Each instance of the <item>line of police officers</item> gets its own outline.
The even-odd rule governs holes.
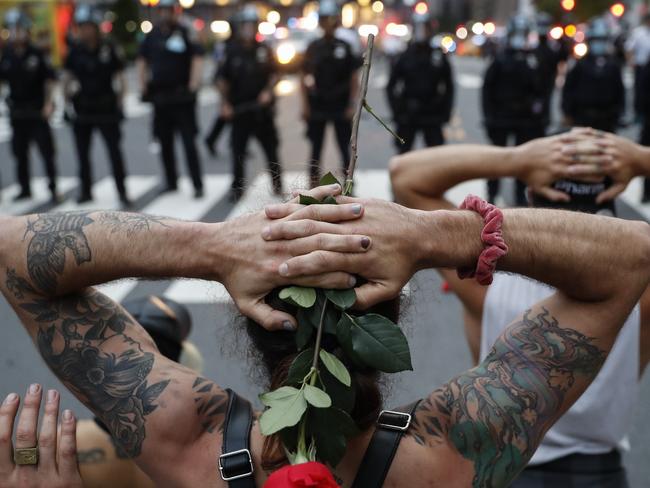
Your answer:
[[[156,25],[141,44],[137,63],[142,99],[153,104],[153,135],[160,142],[165,181],[162,191],[176,191],[178,178],[174,149],[175,134],[180,136],[197,199],[203,195],[201,166],[195,139],[197,134],[196,99],[201,84],[203,51],[177,17],[177,0],[160,0],[156,10]],[[485,74],[482,96],[484,122],[488,137],[495,145],[520,144],[545,134],[549,126],[552,96],[559,64],[569,56],[566,47],[549,41],[550,18],[541,16],[535,23],[523,17],[512,18],[507,30],[507,44],[493,58]],[[125,207],[130,204],[124,183],[126,171],[120,144],[120,127],[125,86],[123,71],[125,65],[117,49],[100,36],[100,17],[88,6],[78,6],[74,16],[79,30],[64,64],[64,88],[79,159],[80,202],[93,198],[89,140],[96,129],[105,140],[119,196]],[[273,87],[278,79],[278,71],[272,50],[257,38],[258,16],[254,6],[246,6],[234,19],[233,31],[215,75],[215,84],[222,97],[220,120],[232,123],[231,139],[233,182],[231,195],[235,201],[244,193],[246,146],[253,135],[263,147],[276,194],[282,191]],[[302,112],[311,146],[310,173],[312,185],[318,181],[325,128],[332,123],[344,168],[349,160],[348,147],[360,60],[348,43],[337,36],[339,9],[334,0],[322,0],[319,7],[319,21],[324,35],[307,46],[302,68],[301,85]],[[402,153],[411,149],[417,134],[421,132],[427,146],[444,143],[442,128],[451,118],[454,95],[453,69],[434,34],[434,21],[426,14],[415,14],[412,20],[413,40],[392,64],[386,92],[398,133],[406,142],[397,149]],[[10,32],[10,42],[0,58],[0,80],[10,85],[8,101],[13,132],[12,148],[16,158],[21,191],[17,198],[30,198],[28,147],[33,140],[42,153],[53,199],[57,200],[53,142],[48,120],[53,110],[52,87],[56,77],[44,54],[29,41],[29,19],[16,9],[6,15],[5,23]],[[615,132],[626,105],[621,62],[613,53],[608,27],[602,19],[593,21],[587,34],[589,53],[570,67],[562,95],[562,108],[568,125],[584,125]],[[488,183],[488,197],[493,201],[499,191],[498,180]],[[518,184],[516,199],[519,206],[526,203],[523,185]],[[530,44],[535,30],[538,43]]]

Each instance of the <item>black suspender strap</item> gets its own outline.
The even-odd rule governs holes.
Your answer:
[[[403,435],[408,429],[419,401],[417,401],[404,408],[405,412],[384,410],[380,414],[377,421],[376,429],[366,451],[352,486],[354,488],[381,488],[387,475]]]
[[[249,441],[253,417],[250,403],[236,394],[233,390],[227,389],[229,396],[228,409],[226,415],[223,436],[222,454],[219,458],[218,464],[222,480],[227,481],[230,488],[256,488],[255,479],[253,475],[254,470]]]

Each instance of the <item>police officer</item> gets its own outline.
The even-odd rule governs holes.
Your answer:
[[[509,23],[505,49],[498,52],[486,71],[482,93],[482,105],[487,134],[492,143],[499,146],[507,146],[510,138],[514,137],[515,144],[519,145],[533,139],[544,136],[547,122],[545,115],[545,105],[546,89],[538,57],[532,49],[529,41],[531,26],[526,17],[516,16]],[[515,204],[524,207],[527,203],[524,184],[518,181],[516,187]],[[493,202],[499,191],[499,180],[488,180],[488,199]]]
[[[101,37],[99,26],[101,19],[100,13],[87,5],[79,5],[75,12],[74,19],[78,29],[78,40],[72,45],[64,66],[64,92],[72,107],[70,118],[72,123],[79,163],[79,172],[81,183],[81,190],[78,200],[79,204],[92,199],[92,177],[90,155],[91,137],[96,128],[104,139],[111,163],[116,185],[120,200],[125,207],[130,205],[125,186],[125,166],[120,144],[121,135],[120,124],[122,117],[122,100],[125,92],[124,63],[116,48]],[[114,81],[118,88],[114,90]]]
[[[216,75],[217,87],[222,97],[221,114],[224,119],[231,121],[231,146],[233,162],[233,179],[231,195],[232,200],[240,199],[245,187],[245,175],[244,166],[247,144],[250,137],[255,136],[260,143],[266,156],[272,179],[274,192],[280,195],[282,191],[281,167],[278,157],[279,140],[274,118],[274,99],[273,88],[277,80],[277,66],[270,47],[256,39],[259,21],[258,15],[254,6],[248,5],[236,17],[237,24],[236,37],[227,49],[225,58]]]
[[[5,26],[9,31],[9,40],[0,59],[0,83],[7,83],[9,90],[7,102],[12,130],[12,151],[15,157],[17,166],[17,177],[21,190],[15,200],[31,198],[29,158],[29,147],[31,142],[35,142],[43,159],[53,203],[57,203],[56,180],[55,151],[51,129],[48,121],[54,110],[52,94],[56,78],[54,71],[42,50],[31,43],[30,36],[31,21],[24,13],[16,9],[10,9],[5,16]]]
[[[428,13],[424,14],[413,15],[413,37],[408,47],[397,59],[392,69],[387,88],[387,95],[396,125],[396,133],[405,140],[405,145],[396,144],[398,151],[402,154],[411,150],[417,133],[422,131],[427,147],[444,144],[442,126],[449,121],[453,105],[454,87],[451,67],[446,55],[434,41],[432,20]]]
[[[203,186],[199,156],[195,141],[198,130],[196,118],[196,96],[201,83],[203,50],[190,37],[189,31],[178,22],[176,10],[178,0],[160,0],[156,8],[157,22],[154,28],[145,38],[140,47],[138,67],[143,100],[152,102],[154,107],[153,131],[161,146],[161,154],[165,172],[166,186],[162,191],[176,191],[178,179],[174,149],[174,135],[178,133],[182,140],[189,172],[194,186],[196,199],[203,197]]]
[[[351,133],[351,122],[354,111],[354,97],[358,84],[358,69],[361,65],[360,57],[354,55],[352,48],[347,42],[334,36],[339,22],[339,10],[333,0],[321,0],[319,8],[319,22],[323,32],[323,37],[312,42],[308,47],[305,54],[301,83],[303,99],[303,117],[307,123],[307,136],[311,144],[310,178],[312,185],[317,185],[320,175],[320,166],[319,162],[322,150],[326,126],[329,122],[333,123],[344,169],[349,161],[349,144]]]
[[[562,108],[568,125],[579,126],[587,126],[610,132],[615,132],[625,109],[625,88],[623,83],[622,64],[615,58],[607,24],[604,19],[599,18],[592,22],[587,32],[588,54],[581,59],[577,60],[567,74],[562,96]]]

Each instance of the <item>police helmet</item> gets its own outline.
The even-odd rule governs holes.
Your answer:
[[[588,41],[597,40],[608,40],[610,37],[610,29],[605,19],[601,18],[597,18],[592,20],[586,33],[586,37]]]
[[[318,14],[320,18],[327,17],[337,17],[339,14],[339,8],[335,1],[331,0],[323,0],[319,3]]]
[[[531,21],[527,17],[520,15],[516,15],[511,18],[508,23],[507,28],[507,32],[509,36],[515,35],[519,35],[528,36],[532,29]]]
[[[175,361],[179,359],[183,344],[191,330],[191,316],[187,308],[183,305],[167,298],[153,295],[128,301],[123,304],[124,309],[151,335],[162,354]]]
[[[28,30],[32,27],[32,23],[30,19],[22,10],[16,8],[12,8],[5,13],[4,21],[5,27],[10,28],[22,28]]]
[[[252,5],[247,5],[237,14],[236,19],[239,23],[258,23],[260,19],[256,7]]]
[[[86,4],[81,4],[75,9],[74,18],[75,23],[79,25],[81,24],[88,23],[98,25],[101,23],[102,19],[101,13],[95,9],[91,6]]]

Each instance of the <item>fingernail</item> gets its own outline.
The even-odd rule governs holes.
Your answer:
[[[340,185],[335,183],[336,184],[333,184],[329,185],[329,188],[333,190],[338,190],[340,189]]]
[[[289,274],[289,269],[287,263],[282,263],[279,267],[279,274],[284,277],[288,276]]]
[[[352,211],[355,215],[359,215],[360,214],[362,209],[362,205],[360,204],[354,204],[352,207]]]
[[[55,390],[48,390],[47,397],[47,403],[51,403],[55,402],[58,394],[59,393]]]
[[[282,324],[283,329],[287,331],[294,331],[295,329],[294,325],[289,321],[284,321]]]
[[[369,247],[370,243],[370,239],[367,237],[363,237],[361,240],[361,245],[363,249],[367,249]]]
[[[18,396],[16,393],[11,393],[4,399],[3,404],[4,405],[9,404],[14,402],[17,400]]]
[[[71,410],[67,409],[63,411],[63,419],[66,421],[70,421],[73,419],[73,415]]]
[[[36,384],[31,384],[29,388],[29,393],[33,395],[38,394],[40,390],[40,385],[35,383]]]
[[[356,277],[352,276],[351,276],[348,281],[350,289],[356,285],[357,281]]]
[[[262,238],[266,240],[270,238],[271,236],[271,228],[268,226],[262,230]]]

